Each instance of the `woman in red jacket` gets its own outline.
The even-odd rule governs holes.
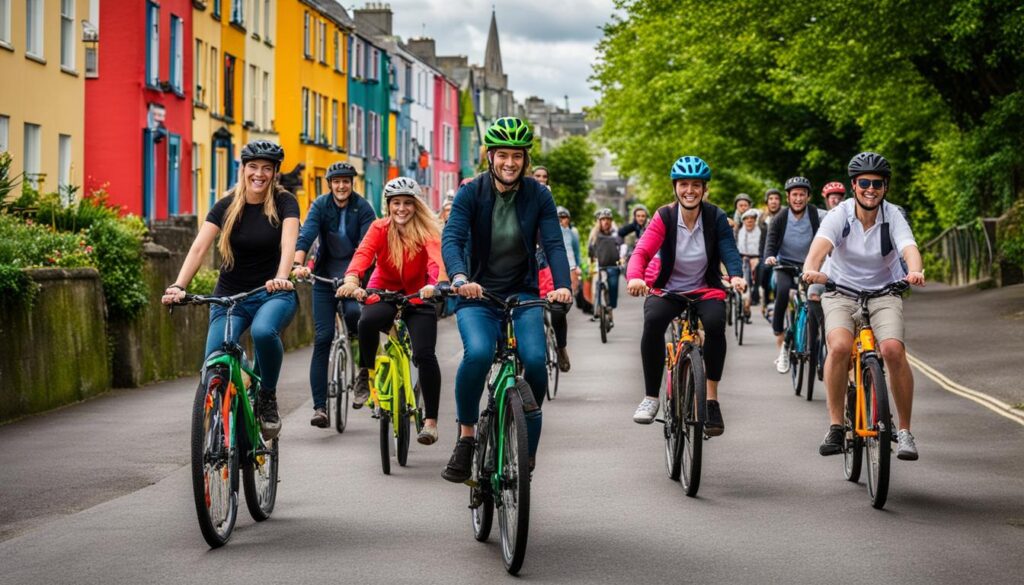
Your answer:
[[[436,215],[419,199],[420,187],[414,179],[399,177],[385,184],[386,217],[373,222],[349,264],[344,283],[338,290],[337,296],[364,300],[368,294],[360,286],[361,279],[368,269],[377,263],[367,288],[400,292],[407,295],[418,293],[425,298],[431,297],[438,280],[446,280],[440,253],[440,228]],[[437,335],[437,318],[433,307],[408,305],[401,316],[409,331],[413,353],[412,359],[418,369],[425,409],[424,427],[417,438],[421,444],[430,445],[437,441],[437,422],[441,375],[435,351]],[[398,310],[396,304],[380,302],[364,306],[358,325],[360,349],[360,369],[353,398],[353,408],[361,408],[369,397],[369,382],[379,343],[379,334],[390,329]]]

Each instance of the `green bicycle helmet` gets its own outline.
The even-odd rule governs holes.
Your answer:
[[[532,145],[533,134],[530,128],[523,120],[513,117],[504,117],[498,119],[487,128],[484,138],[484,144],[488,149],[501,148],[515,148],[529,150]]]

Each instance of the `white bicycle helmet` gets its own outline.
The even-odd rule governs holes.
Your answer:
[[[406,177],[398,177],[389,181],[384,187],[383,193],[386,201],[396,196],[405,195],[415,197],[419,197],[421,193],[420,187],[414,179]]]

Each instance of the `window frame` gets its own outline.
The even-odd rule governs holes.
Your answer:
[[[159,35],[160,6],[153,0],[147,0],[146,5],[146,50],[145,73],[145,83],[148,88],[160,90],[159,69],[160,58]]]
[[[77,45],[75,42],[75,19],[76,7],[75,0],[60,0],[60,40],[61,44],[60,55],[60,64],[62,69],[69,72],[75,72],[76,64],[76,53]],[[70,14],[64,11],[70,5]]]
[[[178,95],[184,96],[184,20],[180,17],[172,13],[170,17],[170,27],[169,54],[170,58],[169,69],[169,81],[171,86]]]
[[[38,179],[41,169],[42,159],[41,147],[42,149],[42,125],[26,122],[23,124],[23,155],[22,159],[24,176],[23,181],[28,183],[34,187],[38,188],[39,184]],[[29,138],[30,132],[30,128],[34,128],[34,152],[30,153],[29,148],[30,142]]]
[[[11,4],[12,0],[0,0],[0,45],[8,48],[12,48],[11,29]]]
[[[223,67],[224,85],[222,94],[223,96],[223,110],[222,115],[227,119],[234,120],[235,116],[234,106],[235,90],[235,68],[237,64],[237,58],[229,53],[224,52]]]
[[[311,52],[312,50],[312,17],[309,11],[304,11],[304,57],[307,59],[312,60],[313,57]]]
[[[310,89],[303,87],[301,100],[302,104],[302,135],[305,140],[309,141],[309,99]]]
[[[0,114],[0,153],[9,151],[10,147],[9,133],[10,131],[10,117],[6,115]]]
[[[58,134],[58,158],[57,179],[58,189],[64,188],[71,185],[71,169],[73,161],[73,149],[72,136],[65,134]]]
[[[43,25],[45,18],[45,11],[44,0],[26,0],[26,26],[25,49],[26,56],[45,62],[45,28]]]

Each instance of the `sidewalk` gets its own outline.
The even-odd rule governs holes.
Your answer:
[[[904,304],[907,348],[910,353],[955,382],[974,390],[988,394],[1011,405],[1024,405],[1024,298],[1024,284],[981,291],[973,287],[952,288],[941,284],[930,283],[924,288],[916,288]]]

